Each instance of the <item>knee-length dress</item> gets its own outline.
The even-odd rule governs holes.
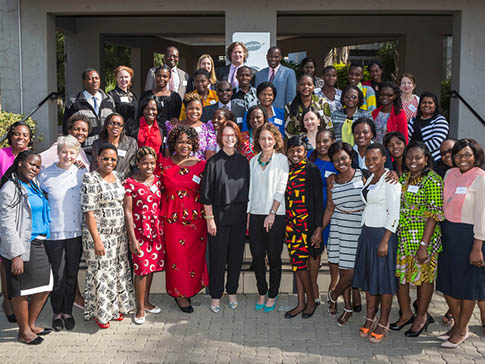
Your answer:
[[[423,283],[435,283],[438,254],[442,250],[441,237],[441,228],[439,222],[444,220],[443,203],[443,182],[440,176],[433,171],[429,171],[426,175],[411,184],[409,172],[404,174],[400,179],[402,185],[400,219],[397,231],[398,243],[396,274],[401,284],[411,284],[419,286]],[[416,255],[423,237],[426,222],[428,218],[433,218],[437,222],[427,249],[430,260],[424,264],[417,264]]]
[[[198,293],[202,288],[208,285],[208,273],[206,261],[207,231],[206,222],[202,215],[202,205],[199,201],[201,177],[205,167],[206,162],[202,160],[192,166],[179,166],[173,163],[171,158],[162,157],[159,163],[162,183],[164,190],[161,213],[165,240],[166,260],[166,289],[168,294],[174,297],[191,297]]]
[[[342,184],[335,183],[331,190],[332,194],[332,200],[335,205],[335,209],[330,224],[330,232],[328,244],[328,262],[338,265],[340,269],[354,269],[355,260],[359,237],[361,232],[361,225],[362,213],[365,206],[361,196],[361,192],[363,185],[361,169],[356,169],[353,177],[349,182]]]
[[[125,180],[124,185],[127,196],[131,196],[133,200],[132,204],[132,208],[135,236],[139,244],[141,251],[141,255],[132,255],[134,270],[135,275],[146,275],[155,272],[164,270],[165,266],[165,250],[163,244],[163,231],[161,228],[160,214],[161,204],[161,183],[158,177],[155,176],[152,184],[150,187],[130,177]]]
[[[106,182],[97,171],[84,174],[81,192],[81,205],[83,212],[93,211],[98,231],[106,252],[105,256],[96,256],[94,248],[94,241],[84,221],[82,229],[83,253],[87,266],[84,295],[85,300],[84,317],[87,320],[94,317],[104,324],[116,317],[121,313],[128,313],[135,308],[135,298],[128,256],[129,252],[128,241],[125,228],[123,204],[125,189],[118,178],[112,183]]]

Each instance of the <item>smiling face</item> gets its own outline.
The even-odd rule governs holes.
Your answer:
[[[198,101],[194,100],[188,104],[186,108],[186,112],[187,120],[193,123],[197,122],[199,121],[201,116],[202,116],[202,104]]]
[[[264,124],[264,114],[262,110],[258,109],[254,109],[251,113],[249,117],[249,123],[252,129],[256,129]]]
[[[337,82],[337,72],[335,69],[331,68],[330,68],[326,70],[323,75],[323,78],[325,85],[334,86]]]
[[[151,125],[156,119],[158,114],[157,104],[154,100],[150,100],[146,105],[144,109],[143,110],[143,114],[147,123]]]
[[[164,68],[160,68],[156,73],[155,76],[155,80],[156,84],[159,89],[165,89],[169,82],[171,75],[170,71]]]
[[[200,66],[199,68],[205,69],[210,74],[212,70],[212,63],[211,61],[207,56],[200,61]]]
[[[366,151],[365,156],[365,163],[367,168],[371,173],[375,174],[380,172],[384,169],[384,165],[386,160],[386,156],[382,154],[382,152],[378,149],[370,149]]]
[[[355,67],[350,67],[348,73],[348,78],[349,84],[353,86],[357,86],[361,81],[363,76],[363,68],[354,66]]]
[[[274,100],[274,95],[273,91],[271,87],[268,87],[261,91],[261,92],[258,96],[258,98],[262,106],[267,107],[271,106]]]
[[[120,71],[119,71],[116,77],[116,81],[119,88],[123,90],[127,90],[130,85],[131,81],[131,76],[126,70],[122,70]]]
[[[175,143],[175,153],[180,157],[185,158],[189,156],[192,151],[192,145],[189,138],[188,138],[187,134],[183,133],[181,134],[180,134]]]
[[[411,95],[414,91],[416,87],[416,86],[410,78],[406,77],[402,77],[400,85],[400,88],[403,94]]]
[[[18,163],[17,173],[19,178],[25,183],[29,182],[37,176],[40,171],[41,165],[41,158],[38,154],[33,154],[26,157],[26,159]]]
[[[12,134],[10,139],[12,148],[16,154],[28,148],[28,146],[31,140],[30,131],[28,127],[24,125],[20,125],[15,127]]]
[[[303,97],[307,97],[311,96],[314,90],[314,83],[312,77],[305,75],[300,78],[300,79],[298,83],[298,90]]]
[[[382,82],[382,79],[383,71],[377,64],[373,64],[369,69],[371,79],[376,82]]]
[[[219,99],[221,103],[226,104],[228,104],[231,100],[233,94],[231,85],[229,82],[225,81],[220,81],[217,86],[217,94]]]
[[[351,168],[352,159],[348,153],[345,150],[341,150],[337,152],[332,156],[332,161],[335,167],[339,173],[343,173],[347,171]]]
[[[267,152],[268,153],[273,151],[275,146],[276,142],[274,135],[268,130],[263,130],[260,134],[258,141],[261,148],[263,152]]]
[[[98,91],[100,87],[100,77],[98,73],[98,72],[93,70],[89,72],[85,75],[85,79],[83,81],[83,85],[84,89],[90,93],[91,95],[95,95]]]
[[[122,117],[117,115],[116,115],[111,118],[111,120],[107,123],[106,128],[107,132],[110,137],[116,138],[120,136],[124,128],[124,121]]]
[[[408,150],[406,156],[405,162],[406,166],[410,172],[413,176],[418,174],[422,172],[426,167],[428,162],[428,158],[425,153],[423,149],[418,147],[413,147]]]
[[[343,104],[348,107],[352,108],[357,107],[359,100],[359,93],[357,90],[353,89],[348,89],[343,96]]]
[[[225,116],[224,111],[223,111],[219,109],[214,112],[214,114],[212,120],[213,125],[215,130],[217,131],[219,128],[226,120]]]
[[[199,74],[196,77],[195,75],[194,84],[196,89],[199,95],[202,95],[207,93],[208,92],[208,88],[210,83],[208,78],[205,75]]]
[[[331,137],[331,133],[327,130],[323,130],[317,134],[316,141],[316,148],[319,155],[320,156],[326,156],[328,155],[328,151],[330,147],[335,140]]]
[[[244,51],[242,47],[243,46],[237,45],[233,48],[233,50],[231,54],[231,63],[236,66],[239,66],[243,64],[244,62]]]
[[[371,143],[373,136],[371,128],[367,123],[359,123],[355,128],[353,134],[355,143],[359,147],[366,147],[371,144]]]
[[[150,154],[146,154],[141,160],[137,162],[137,167],[141,174],[145,179],[151,177],[154,173],[156,166],[156,159]]]
[[[308,75],[313,77],[313,76],[315,73],[315,64],[314,66],[313,62],[306,62],[306,63],[302,68],[302,70],[303,74]]]
[[[379,98],[381,105],[385,106],[392,105],[396,97],[396,95],[393,89],[389,87],[385,87],[380,90],[379,94]]]
[[[459,152],[454,155],[454,161],[456,165],[460,170],[461,173],[465,173],[471,169],[475,166],[475,156],[472,149],[468,146],[467,146],[458,151]]]
[[[239,87],[245,88],[249,86],[252,78],[252,74],[249,68],[243,67],[242,67],[237,70],[236,77],[237,81],[238,79]]]
[[[267,61],[270,68],[277,68],[280,63],[282,59],[281,51],[277,48],[272,48],[267,54]]]
[[[420,107],[423,118],[430,118],[435,113],[436,109],[436,103],[435,103],[433,98],[431,97],[423,97],[421,102],[421,106]]]
[[[446,140],[441,144],[440,149],[440,153],[442,161],[449,167],[453,167],[452,158],[452,149],[454,145],[456,142],[453,140]]]
[[[389,141],[386,147],[389,151],[389,152],[394,159],[398,159],[402,157],[404,151],[405,145],[405,143],[400,139],[396,137],[392,137]]]
[[[306,150],[304,146],[293,146],[289,148],[288,153],[288,158],[292,164],[297,164],[304,160],[306,156]]]
[[[223,147],[229,149],[233,149],[236,147],[237,141],[237,137],[235,131],[232,127],[227,127],[227,126],[223,129],[222,134],[222,141]]]
[[[98,167],[97,169],[100,174],[105,175],[112,173],[115,168],[117,164],[118,157],[116,151],[112,149],[105,149],[98,155],[97,159]]]
[[[179,59],[179,52],[175,47],[172,47],[168,48],[166,53],[165,56],[165,63],[171,68],[177,66]]]
[[[75,137],[81,145],[85,142],[89,134],[89,126],[86,122],[82,120],[77,120],[79,121],[75,121],[72,125],[72,127],[69,131],[69,134]]]
[[[313,111],[309,111],[304,115],[303,122],[304,128],[309,132],[314,132],[318,129],[320,124],[320,120],[318,116]]]
[[[70,148],[66,145],[64,145],[58,153],[59,163],[59,167],[62,168],[67,169],[71,167],[78,157],[79,151],[73,148]]]

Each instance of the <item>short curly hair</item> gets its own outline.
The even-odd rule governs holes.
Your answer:
[[[175,152],[175,146],[177,141],[179,137],[183,134],[187,135],[188,138],[192,147],[192,152],[196,152],[199,148],[199,136],[197,132],[194,128],[182,125],[180,125],[173,128],[170,132],[167,141],[168,146],[170,155],[173,155]]]
[[[273,123],[267,122],[255,130],[254,139],[254,148],[257,154],[262,151],[262,149],[259,144],[259,139],[262,132],[266,130],[272,133],[274,137],[275,142],[274,150],[280,153],[284,153],[285,149],[283,138],[278,128]]]
[[[190,103],[195,101],[200,103],[202,106],[203,104],[201,97],[195,92],[190,92],[185,95],[183,101],[183,103],[187,108]]]
[[[232,52],[236,46],[241,46],[243,50],[244,56],[244,61],[246,61],[249,55],[247,47],[246,47],[245,43],[237,41],[235,41],[228,46],[226,54],[228,60],[231,61]]]

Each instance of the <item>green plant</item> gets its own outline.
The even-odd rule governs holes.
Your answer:
[[[104,49],[104,54],[102,58],[101,73],[101,79],[104,84],[105,92],[109,92],[116,87],[116,82],[113,71],[117,66],[123,65],[131,67],[131,52],[130,48],[118,45],[110,44],[105,42]]]
[[[0,114],[0,137],[5,136],[7,132],[9,127],[14,123],[23,119],[23,115],[14,113],[6,112],[1,111]],[[24,121],[29,125],[32,130],[33,135],[35,136],[36,130],[36,123],[33,119],[29,118]],[[7,139],[0,143],[0,148],[7,147],[8,143]],[[42,137],[35,137],[36,141],[42,140]]]
[[[155,52],[153,54],[153,63],[154,67],[158,67],[164,64],[164,54]]]
[[[451,79],[447,79],[442,81],[441,80],[440,98],[440,102],[441,110],[442,114],[446,117],[447,120],[449,120],[450,110],[450,97],[451,83]]]
[[[390,80],[394,81],[397,79],[399,71],[399,41],[384,42],[386,43],[382,47],[377,53],[377,57],[381,62],[384,68],[383,73],[383,80]]]
[[[349,64],[340,63],[336,63],[332,65],[336,68],[337,72],[337,83],[336,87],[341,90],[345,88],[348,84],[348,72]],[[368,81],[370,78],[370,74],[366,65],[364,68],[362,81]]]
[[[282,59],[281,64],[286,67],[293,69],[296,75],[296,78],[299,79],[301,75],[302,71],[301,70],[300,64],[294,63],[296,62],[289,61],[285,59]]]

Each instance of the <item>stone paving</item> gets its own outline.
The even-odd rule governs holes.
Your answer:
[[[179,311],[171,297],[163,294],[153,295],[152,301],[163,308],[160,315],[147,315],[147,322],[140,327],[131,321],[132,314],[122,322],[112,322],[110,329],[100,330],[93,321],[83,321],[81,312],[75,308],[76,327],[73,332],[52,333],[45,337],[44,343],[36,347],[29,347],[16,341],[17,329],[15,325],[8,323],[4,315],[0,313],[0,364],[52,363],[100,364],[117,363],[246,363],[254,364],[265,363],[422,363],[485,363],[485,341],[481,332],[478,307],[471,322],[472,336],[460,347],[453,350],[439,348],[439,341],[434,337],[447,330],[440,322],[440,316],[446,309],[443,298],[435,294],[430,311],[437,322],[431,325],[428,332],[417,338],[406,338],[402,332],[391,332],[381,344],[372,344],[366,339],[359,338],[358,330],[365,317],[364,313],[354,314],[346,327],[338,327],[334,318],[328,317],[326,304],[320,306],[312,318],[302,321],[301,316],[288,320],[283,317],[283,312],[275,311],[270,313],[254,312],[255,295],[239,295],[239,309],[232,311],[228,306],[225,297],[222,313],[214,314],[209,309],[210,296],[199,295],[193,299],[194,314],[185,314]],[[278,304],[280,311],[296,304],[296,296],[284,294],[279,297]],[[50,326],[51,314],[50,304],[46,306],[38,322],[42,326]],[[396,320],[398,309],[395,302],[391,318]]]

